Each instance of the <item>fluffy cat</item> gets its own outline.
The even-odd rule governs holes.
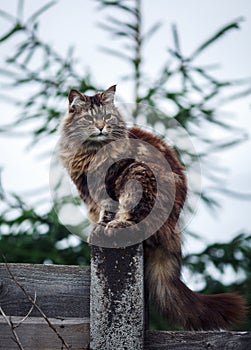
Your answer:
[[[88,207],[90,219],[95,223],[89,242],[94,245],[125,246],[144,239],[145,265],[145,278],[150,298],[155,303],[162,314],[187,330],[212,330],[229,328],[241,320],[245,312],[245,303],[242,297],[234,294],[200,295],[192,291],[180,280],[181,260],[181,234],[178,228],[177,222],[186,198],[187,186],[183,167],[170,147],[156,136],[137,127],[127,128],[121,115],[114,104],[115,86],[93,96],[88,96],[72,89],[69,94],[69,109],[61,124],[59,154],[61,161],[77,188],[80,196]],[[154,216],[148,219],[154,210]],[[107,161],[109,166],[105,166]]]

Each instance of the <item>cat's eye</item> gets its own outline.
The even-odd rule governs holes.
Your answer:
[[[108,115],[107,113],[104,117],[105,120],[107,121],[111,119],[112,118],[112,114],[110,112]]]
[[[92,116],[87,114],[88,115],[84,115],[84,119],[87,121],[92,122],[93,121],[93,117]]]
[[[117,117],[114,115],[110,113],[109,113],[104,116],[104,120],[110,124],[116,124],[117,122]]]

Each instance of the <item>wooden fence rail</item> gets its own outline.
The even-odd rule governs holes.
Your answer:
[[[0,306],[13,326],[21,323],[15,330],[24,350],[55,350],[65,349],[56,332],[65,340],[71,350],[158,350],[182,350],[225,349],[246,350],[251,349],[251,332],[170,332],[145,330],[144,315],[143,251],[141,244],[123,249],[102,249],[94,247],[92,251],[92,267],[50,265],[8,264],[9,269],[18,282],[22,285],[33,299],[36,294],[36,303],[43,311],[57,332],[50,328],[44,318],[35,307],[31,309],[31,303],[24,294],[22,290],[11,277],[5,264],[0,264]],[[13,334],[4,316],[0,316],[0,350],[15,350],[20,349],[13,339]],[[26,320],[21,320],[31,311]]]

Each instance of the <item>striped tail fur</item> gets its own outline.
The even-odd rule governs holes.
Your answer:
[[[175,272],[175,268],[171,262],[174,259],[168,259],[167,253],[163,251],[161,247],[154,249],[147,259],[145,269],[146,282],[148,287],[150,300],[156,305],[162,315],[173,323],[187,330],[222,330],[231,328],[238,323],[244,318],[246,310],[244,299],[240,295],[230,293],[211,295],[203,295],[192,291],[178,278]]]

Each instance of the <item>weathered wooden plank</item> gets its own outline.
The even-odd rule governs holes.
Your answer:
[[[201,350],[205,349],[220,350],[246,350],[250,349],[251,341],[251,332],[176,332],[154,331],[146,331],[144,350]],[[50,329],[44,319],[37,317],[30,317],[19,326],[16,330],[22,344],[25,350],[60,350],[62,345],[56,334]],[[57,330],[67,343],[71,346],[71,350],[89,350],[89,318],[85,319],[50,319],[51,323],[55,326]],[[17,350],[18,348],[14,341],[10,328],[2,317],[0,317],[0,350]],[[11,319],[15,325],[23,318],[21,317],[12,317]],[[127,350],[135,350],[128,347]],[[99,348],[103,350],[107,348]]]
[[[44,319],[39,317],[31,317],[24,321],[19,327],[15,329],[22,345],[25,350],[62,350],[62,343],[59,339],[54,331],[48,327],[48,325]],[[70,347],[71,350],[85,350],[89,349],[89,319],[79,319],[50,319],[51,322]],[[0,350],[17,350],[19,349],[13,338],[14,338],[10,328],[4,319],[0,316]],[[14,324],[18,324],[23,317],[12,317],[11,319]]]
[[[90,268],[83,266],[42,265],[22,264],[8,264],[9,267],[16,278],[25,288],[30,295],[34,296],[35,290],[37,295],[37,303],[48,317],[89,317],[90,303]],[[31,306],[30,302],[27,299],[20,288],[16,285],[7,272],[5,264],[0,264],[0,304],[6,314],[14,316],[25,316]],[[38,310],[34,309],[31,316],[39,316]]]
[[[201,350],[205,349],[216,350],[246,350],[251,349],[251,332],[205,332],[176,332],[154,331],[147,331],[145,338],[145,350]]]
[[[91,322],[90,329],[91,339],[90,346],[91,350],[123,350],[128,349],[139,350],[143,350],[144,344],[144,292],[143,269],[143,251],[142,244],[139,244],[121,249],[92,247],[91,282]]]

